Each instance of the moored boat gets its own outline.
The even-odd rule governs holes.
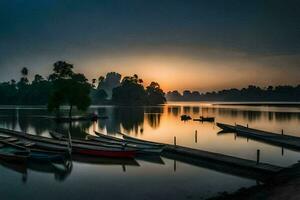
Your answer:
[[[72,144],[77,144],[90,145],[94,146],[112,148],[120,149],[120,148],[124,149],[126,147],[124,146],[120,147],[119,145],[113,144],[101,143],[90,140],[78,139],[72,138],[71,141]],[[62,141],[68,141],[69,139],[68,137],[62,134],[55,131],[49,131],[50,135],[55,139]]]
[[[71,139],[72,143],[85,144],[90,144],[98,146],[114,148],[121,149],[132,149],[137,151],[137,153],[161,153],[163,149],[163,148],[151,145],[136,144],[128,142],[122,139],[110,136],[104,135],[98,132],[99,137],[88,135],[87,136],[88,141],[80,139]],[[60,133],[51,131],[53,132],[50,132],[52,136],[53,137],[60,140],[67,140],[67,137]],[[103,137],[100,137],[100,135],[103,135]]]
[[[142,140],[131,137],[119,132],[120,135],[122,135],[123,139],[103,134],[95,131],[95,134],[100,137],[93,137],[94,139],[101,140],[105,140],[109,141],[126,143],[128,145],[134,145],[137,147],[135,148],[146,149],[153,149],[153,152],[161,152],[165,146],[166,145],[158,143]]]
[[[138,150],[138,153],[149,153],[158,154],[162,152],[163,151],[163,147],[159,147],[151,145],[147,145],[134,143],[129,142],[124,140],[123,142],[115,141],[112,140],[114,139],[109,140],[105,138],[103,139],[104,138],[88,135],[90,136],[87,136],[88,139],[101,142],[111,142],[115,144],[121,145],[122,146],[126,146]]]
[[[72,145],[72,152],[80,154],[97,156],[118,157],[126,157],[131,158],[135,156],[136,152],[135,150],[129,149],[124,149],[105,147],[94,145],[92,145],[88,143],[84,144],[74,143]],[[5,134],[13,135],[16,137],[28,140],[34,142],[36,147],[46,150],[62,150],[66,153],[69,149],[68,142],[66,141],[61,141],[53,139],[40,136],[32,135],[22,132],[11,130],[0,128],[0,132],[7,133]]]
[[[117,132],[122,135],[125,141],[130,142],[137,144],[151,145],[152,146],[159,147],[163,148],[165,145],[163,144],[150,141],[148,141],[132,137],[120,132]]]
[[[214,122],[215,121],[215,117],[207,117],[199,116],[201,117],[197,119],[193,119],[193,121],[210,122]]]
[[[187,121],[193,119],[188,115],[181,115],[181,121]]]
[[[29,151],[25,151],[20,149],[9,146],[1,143],[0,146],[0,159],[9,162],[18,163],[22,163],[26,162],[29,157]],[[23,154],[20,154],[21,153]]]
[[[28,156],[28,159],[38,161],[62,161],[65,159],[66,155],[58,152],[49,151],[36,149],[29,148],[27,144],[29,144],[18,140],[17,138],[6,138],[8,139],[4,139],[0,140],[0,142],[1,144],[18,150],[16,153],[17,155],[21,155]],[[32,146],[34,145],[32,144],[31,144]]]

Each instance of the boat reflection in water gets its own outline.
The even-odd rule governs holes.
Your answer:
[[[160,156],[153,155],[145,156],[138,156],[137,159],[129,158],[110,158],[102,157],[84,156],[75,154],[71,156],[73,161],[67,160],[63,162],[56,163],[52,162],[45,162],[29,161],[21,164],[19,163],[8,162],[0,159],[0,165],[6,168],[19,173],[22,174],[22,181],[27,183],[28,175],[28,171],[33,171],[48,174],[53,174],[56,181],[64,181],[71,174],[73,167],[73,162],[99,166],[120,166],[123,172],[126,172],[126,167],[141,167],[137,160],[146,162],[154,164],[163,165],[165,164],[163,160]]]
[[[72,170],[73,166],[71,161],[66,161],[63,163],[51,163],[53,162],[45,163],[37,162],[33,161],[29,161],[25,163],[21,164],[17,164],[0,160],[0,165],[11,170],[22,174],[22,180],[23,182],[27,182],[28,178],[28,171],[32,171],[39,172],[47,174],[53,174],[56,181],[64,181],[70,174]]]

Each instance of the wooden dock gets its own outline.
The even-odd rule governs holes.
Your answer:
[[[262,182],[266,182],[275,175],[272,173],[266,173],[262,171],[253,170],[245,168],[237,167],[233,166],[230,164],[219,163],[212,160],[201,159],[188,156],[181,155],[174,153],[164,151],[161,156],[164,157],[174,161],[174,171],[181,170],[180,166],[177,170],[177,162],[183,163],[206,169],[231,175],[243,178],[246,178]]]
[[[241,125],[234,125],[236,126],[226,124],[218,123],[216,125],[225,131],[233,132],[237,133],[237,135],[245,137],[250,138],[267,143],[286,148],[299,151],[300,149],[300,137],[299,137],[283,134],[283,131],[281,134],[264,131],[256,129],[249,128]]]
[[[272,174],[277,173],[284,168],[282,167],[273,165],[265,163],[261,163],[256,161],[239,158],[222,154],[195,149],[180,146],[168,145],[164,151],[167,153],[170,153],[179,155],[193,158],[206,160],[234,167],[242,168],[256,172],[261,172],[267,174]]]

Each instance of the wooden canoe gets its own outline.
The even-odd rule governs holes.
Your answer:
[[[0,159],[1,159],[8,162],[18,163],[22,163],[26,162],[29,157],[29,152],[27,151],[23,151],[19,149],[9,146],[2,144],[0,146]],[[21,152],[22,152],[22,154],[18,154]]]
[[[6,146],[9,146],[18,150],[17,154],[20,155],[27,155],[29,156],[28,159],[38,161],[62,161],[65,159],[66,155],[66,154],[61,153],[52,151],[41,150],[32,148],[28,148],[24,142],[20,141],[16,138],[9,138],[5,139],[0,139],[0,143]],[[34,143],[33,142],[31,146],[33,146]],[[16,139],[18,140],[13,140]]]
[[[85,155],[101,156],[108,157],[127,157],[131,158],[135,156],[136,152],[135,150],[120,149],[114,148],[103,147],[95,145],[88,144],[84,144],[72,143],[72,152]],[[47,150],[64,150],[65,152],[69,150],[68,147],[68,142],[66,141],[61,141],[53,139],[35,135],[31,135],[26,133],[7,129],[0,128],[0,132],[2,132],[6,134],[13,135],[16,137],[26,139],[26,140],[34,142],[37,147]]]
[[[209,122],[214,122],[215,121],[215,117],[206,117],[200,116],[200,118],[198,119],[193,119],[193,121]]]
[[[122,146],[114,144],[98,143],[100,142],[91,141],[87,140],[79,139],[72,138],[71,141],[72,144],[77,144],[90,145],[100,147],[113,148],[118,149],[122,148],[123,151],[125,147],[126,146]],[[64,135],[55,131],[51,131],[49,132],[52,137],[57,140],[63,141],[67,141],[69,139]],[[128,147],[127,150],[129,150]]]
[[[133,144],[135,148],[138,149],[143,152],[148,153],[160,153],[162,152],[165,145],[161,144],[154,143],[150,142],[149,143],[145,143],[147,141],[143,141],[144,143],[143,143],[139,141],[131,141],[114,137],[113,136],[105,135],[101,133],[95,131],[95,134],[99,137],[91,136],[87,136],[89,137],[93,139],[93,140],[105,142],[112,142],[116,144],[123,144],[124,146],[124,142],[127,146],[130,146],[130,148]]]
[[[93,135],[87,135],[87,138],[89,141],[78,139],[71,139],[72,143],[83,144],[89,144],[98,146],[105,147],[120,149],[130,149],[135,150],[139,153],[161,153],[163,149],[160,147],[154,147],[149,145],[137,144],[129,143],[124,140],[110,136],[101,138],[102,137],[91,136]],[[60,133],[51,131],[50,134],[55,138],[61,140],[67,140],[67,137]],[[110,137],[112,139],[107,139]],[[101,135],[100,133],[97,134]]]
[[[157,147],[162,147],[162,149],[165,145],[163,144],[150,141],[148,141],[132,137],[127,135],[120,132],[117,132],[122,135],[125,141],[134,143],[139,144],[149,145]]]

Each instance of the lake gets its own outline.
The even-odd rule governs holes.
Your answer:
[[[57,165],[45,165],[37,163],[30,163],[25,166],[14,166],[0,162],[0,172],[2,184],[0,191],[3,199],[65,199],[132,199],[205,199],[216,195],[221,192],[233,192],[242,187],[247,187],[257,184],[257,180],[220,171],[206,166],[197,166],[172,158],[160,157],[138,158],[130,162],[121,160],[102,159],[95,162],[84,162],[75,156],[67,169]],[[255,160],[257,148],[261,153],[260,161],[285,167],[296,163],[300,158],[298,152],[237,136],[232,133],[224,133],[213,123],[192,121],[181,121],[180,116],[185,113],[195,119],[201,116],[210,116],[215,117],[217,122],[229,123],[247,124],[251,127],[281,133],[282,128],[285,134],[300,136],[300,106],[294,105],[274,105],[270,106],[262,105],[214,105],[210,103],[188,102],[171,102],[164,106],[140,107],[92,106],[89,111],[109,118],[95,122],[73,122],[71,129],[71,136],[85,138],[87,132],[94,135],[94,130],[107,134],[118,136],[117,132],[122,132],[138,138],[172,144],[175,136],[179,145],[215,152],[248,159]],[[0,110],[0,127],[25,131],[29,133],[49,137],[49,131],[58,128],[65,131],[69,128],[69,123],[57,123],[44,117],[50,114],[42,107],[24,107],[2,106]],[[75,116],[82,113],[75,112]],[[197,130],[197,137],[194,136]]]

